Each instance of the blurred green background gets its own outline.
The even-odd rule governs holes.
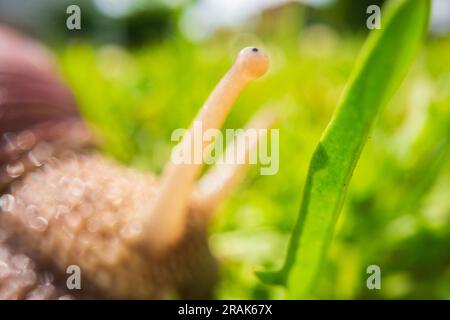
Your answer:
[[[0,0],[0,20],[34,33],[53,48],[66,80],[74,91],[83,114],[103,139],[105,152],[123,162],[142,169],[159,173],[169,157],[171,147],[170,136],[174,129],[187,127],[213,87],[230,65],[241,46],[260,45],[271,57],[271,70],[264,78],[249,86],[237,102],[226,123],[226,128],[241,128],[258,108],[268,105],[276,106],[280,115],[280,170],[275,176],[261,176],[257,167],[252,167],[246,180],[221,208],[212,223],[210,240],[213,251],[221,262],[221,281],[217,289],[217,299],[284,298],[283,288],[265,286],[256,279],[253,271],[262,265],[277,266],[282,262],[290,232],[298,213],[302,190],[310,157],[337,104],[359,50],[368,32],[366,7],[383,1],[285,1],[275,0],[253,1],[146,1],[142,0],[56,1],[10,1]],[[450,2],[434,0],[431,32],[404,84],[378,119],[355,171],[327,260],[313,298],[388,298],[450,298],[450,22]],[[67,4],[78,3],[82,11],[81,30],[66,30],[65,25]],[[366,268],[372,264],[380,265],[382,275],[382,290],[368,290]]]

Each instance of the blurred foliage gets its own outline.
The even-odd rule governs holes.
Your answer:
[[[227,128],[242,127],[255,110],[266,104],[276,104],[280,114],[280,170],[275,176],[259,176],[256,167],[251,169],[247,180],[219,211],[211,227],[211,245],[222,264],[221,281],[217,289],[217,298],[281,298],[285,296],[282,288],[262,285],[254,275],[254,269],[262,265],[279,266],[284,256],[288,237],[297,215],[308,164],[314,148],[336,105],[364,38],[341,33],[320,24],[292,29],[290,25],[300,23],[278,17],[282,23],[259,29],[257,37],[224,33],[203,44],[191,44],[179,36],[169,37],[160,43],[129,50],[114,45],[95,47],[84,41],[72,41],[58,51],[62,68],[77,97],[85,117],[103,138],[105,152],[121,161],[145,170],[160,172],[174,144],[170,142],[170,134],[176,128],[187,127],[213,87],[232,62],[240,46],[261,43],[270,56],[272,64],[270,73],[247,89],[234,107],[226,123]],[[331,248],[314,298],[450,298],[450,163],[449,159],[450,113],[450,63],[450,38],[429,38],[402,87],[377,121],[354,174]],[[382,290],[368,290],[366,286],[366,267],[372,264],[380,265],[382,274]]]

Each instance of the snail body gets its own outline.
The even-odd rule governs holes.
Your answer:
[[[40,261],[44,265],[52,266],[57,270],[64,270],[71,265],[79,265],[83,279],[88,279],[88,283],[83,281],[85,292],[99,292],[99,296],[111,298],[152,299],[165,297],[170,289],[189,290],[188,282],[193,281],[197,268],[202,271],[202,277],[195,280],[197,290],[204,281],[212,283],[215,276],[215,262],[207,246],[206,229],[205,221],[192,209],[189,210],[185,234],[173,245],[156,256],[136,241],[145,236],[140,216],[148,214],[148,203],[141,200],[154,198],[158,185],[156,178],[128,168],[96,154],[87,154],[67,152],[58,157],[52,158],[41,168],[30,174],[16,187],[11,195],[14,202],[10,211],[3,214],[1,220],[2,225],[7,226],[11,234],[20,236],[15,238],[15,247]],[[207,296],[212,292],[205,292],[200,296]]]
[[[16,62],[0,65],[0,84],[12,98],[14,91],[23,93],[14,110],[11,97],[0,103],[0,110],[6,111],[0,121],[4,142],[0,149],[0,186],[3,190],[0,229],[6,235],[0,247],[5,252],[3,264],[11,269],[10,257],[13,251],[31,257],[36,264],[62,278],[68,266],[75,265],[80,267],[83,286],[74,296],[82,298],[92,297],[129,299],[160,299],[174,294],[184,298],[210,298],[217,278],[217,263],[209,249],[207,241],[207,221],[215,205],[201,194],[201,188],[195,188],[202,164],[176,164],[169,162],[160,178],[127,167],[103,156],[93,149],[94,139],[80,117],[70,93],[54,74],[49,58],[44,54],[37,66],[23,58],[6,57]],[[221,126],[232,104],[248,82],[263,75],[267,69],[267,57],[257,49],[247,47],[239,55],[235,63],[214,90],[197,116],[196,121],[201,121],[205,130]],[[31,282],[8,296],[14,298],[26,298],[37,284]],[[38,76],[51,78],[47,85],[39,88],[35,80],[28,84],[32,68]],[[219,183],[219,190],[228,190],[235,179],[229,179],[241,166],[236,165],[229,176]],[[0,254],[0,293],[7,280],[9,284],[19,281],[6,276],[2,279]],[[43,297],[51,298],[59,291],[64,298],[67,291],[62,280],[62,287]],[[13,39],[22,46],[30,41],[17,36]],[[188,138],[183,138],[177,149],[189,144]],[[214,203],[218,202],[216,193]],[[209,146],[205,143],[202,150]]]

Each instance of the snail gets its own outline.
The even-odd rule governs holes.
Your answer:
[[[0,147],[0,187],[2,191],[0,221],[0,292],[4,298],[28,298],[37,290],[42,293],[43,298],[65,298],[68,294],[77,298],[158,299],[173,296],[184,298],[211,298],[218,275],[217,263],[208,246],[207,225],[212,213],[243,176],[244,164],[216,165],[198,180],[203,163],[177,164],[169,160],[160,178],[119,164],[96,151],[96,140],[82,120],[72,94],[58,77],[49,54],[36,42],[3,28],[0,32],[0,55],[0,132],[3,138]],[[232,105],[246,85],[265,74],[268,69],[268,58],[259,48],[249,47],[241,51],[230,69],[216,86],[195,118],[195,122],[201,122],[204,130],[220,128]],[[65,269],[72,264],[80,267],[83,285],[82,290],[70,292],[64,286]],[[252,128],[269,128],[276,118],[271,110],[264,110],[255,115],[248,126]],[[185,135],[174,149],[179,152],[192,152],[190,135]],[[54,286],[47,278],[47,287],[37,281],[41,272],[55,274]],[[255,144],[246,146],[246,153],[254,152]],[[201,151],[206,150],[211,144],[203,141]],[[27,274],[29,279],[19,279],[21,274]],[[52,291],[44,291],[51,285]]]

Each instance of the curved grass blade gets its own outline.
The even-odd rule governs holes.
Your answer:
[[[342,207],[347,187],[371,127],[379,111],[388,101],[397,89],[413,61],[427,30],[430,5],[430,0],[392,0],[382,12],[382,29],[372,31],[363,49],[355,66],[346,89],[336,110],[311,159],[298,220],[293,230],[285,263],[279,272],[259,272],[258,275],[262,281],[274,284],[286,284],[290,298],[304,298],[310,296],[325,253],[333,234],[338,215]]]

